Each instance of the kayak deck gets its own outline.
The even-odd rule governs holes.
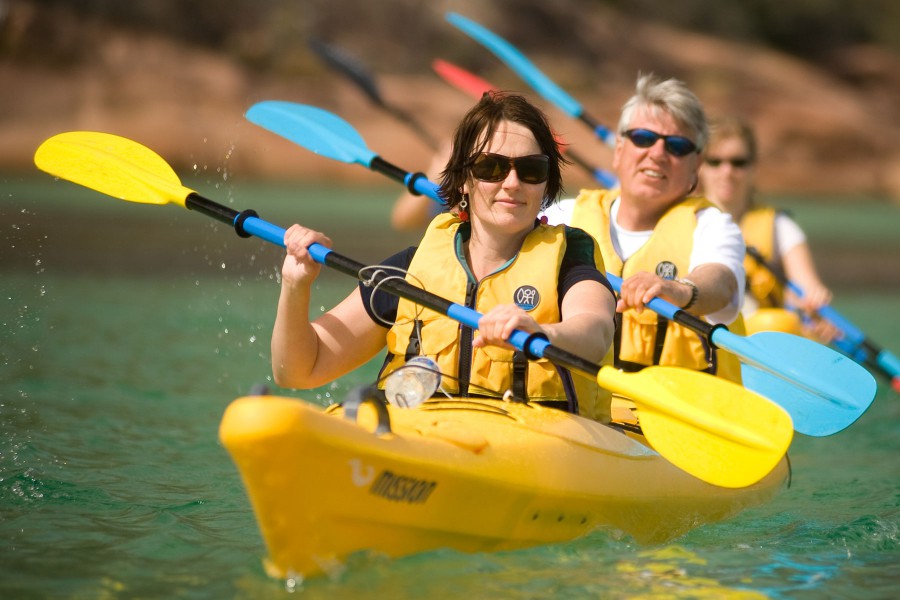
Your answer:
[[[241,475],[269,554],[268,569],[273,576],[310,576],[331,570],[353,552],[367,549],[394,557],[445,547],[468,552],[505,550],[573,539],[598,529],[618,530],[643,543],[663,542],[698,525],[726,518],[775,496],[789,476],[786,458],[758,484],[737,490],[710,485],[678,469],[650,448],[641,436],[557,410],[501,400],[433,399],[415,409],[381,408],[383,415],[364,402],[355,416],[338,405],[325,409],[298,400],[273,396],[250,396],[237,399],[225,410],[219,434]],[[390,431],[375,433],[379,423]]]

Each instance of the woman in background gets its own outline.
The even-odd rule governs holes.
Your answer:
[[[800,309],[808,318],[808,324],[802,328],[824,344],[834,339],[838,331],[828,322],[815,316],[818,309],[830,302],[832,295],[818,275],[805,234],[795,221],[783,211],[756,202],[754,179],[758,153],[756,137],[752,127],[745,121],[734,116],[711,121],[710,136],[700,176],[703,195],[730,214],[742,229],[748,251],[745,263],[748,285],[743,309],[749,331],[771,326],[777,317],[779,328],[801,332],[799,318],[783,313],[758,309],[782,309],[787,305]],[[780,272],[804,292],[800,299],[782,286],[773,270]],[[760,257],[768,267],[762,264],[754,256]]]

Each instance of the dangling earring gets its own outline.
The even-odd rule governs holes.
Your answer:
[[[467,193],[463,193],[463,198],[458,205],[458,215],[459,219],[463,222],[467,222],[469,219],[469,215],[467,210],[468,206],[468,202],[469,196]]]

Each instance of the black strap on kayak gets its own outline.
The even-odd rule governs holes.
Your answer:
[[[357,422],[358,409],[364,404],[370,404],[375,408],[378,420],[376,428],[374,432],[377,435],[383,435],[391,432],[390,416],[387,407],[387,402],[384,391],[372,385],[366,385],[352,389],[348,394],[343,404],[345,418],[353,422]]]
[[[637,372],[649,366],[631,361],[625,361],[620,358],[622,322],[622,313],[616,313],[615,317],[614,350],[614,366],[626,372]],[[659,366],[670,320],[659,314],[657,321],[657,329],[654,343],[653,364]],[[705,336],[697,334],[702,346],[708,367],[699,371],[715,375],[717,373],[718,363],[715,347]]]
[[[622,432],[629,432],[638,434],[643,436],[643,432],[639,424],[630,423],[613,421],[608,424],[609,426]]]
[[[527,399],[527,383],[528,359],[523,351],[515,350],[513,357],[512,392],[515,398]]]
[[[661,315],[658,315],[657,322],[657,327],[654,345],[653,360],[653,365],[659,365],[663,349],[668,328],[669,320],[665,317]]]
[[[421,345],[420,333],[421,331],[422,321],[418,319],[414,319],[413,326],[405,353],[405,361],[407,362],[414,357],[420,355]]]
[[[557,373],[560,378],[567,399],[565,402],[565,406],[561,409],[574,414],[579,414],[579,406],[574,384],[571,373],[568,369],[556,366]]]
[[[614,337],[613,341],[614,351],[614,366],[626,372],[635,372],[639,371],[647,366],[642,364],[629,361],[625,361],[620,358],[621,346],[622,324],[622,313],[617,312],[614,317],[615,323]]]
[[[716,375],[718,368],[718,364],[716,348],[713,346],[707,338],[703,336],[699,336],[706,356],[708,367],[702,371],[715,375]]]
[[[474,330],[467,326],[461,324],[459,329],[460,335],[459,341],[458,366],[457,370],[459,386],[459,393],[461,397],[468,397],[469,381],[471,373],[472,361],[473,353],[472,344],[474,336]],[[476,283],[471,281],[467,283],[466,289],[465,306],[473,309],[475,308],[476,296],[478,287]]]

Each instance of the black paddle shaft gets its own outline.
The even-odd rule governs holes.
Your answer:
[[[374,171],[379,172],[405,185],[410,193],[414,195],[423,195],[415,187],[416,182],[420,179],[428,177],[422,172],[410,173],[401,168],[386,161],[379,156],[375,156],[370,163],[370,169]]]

